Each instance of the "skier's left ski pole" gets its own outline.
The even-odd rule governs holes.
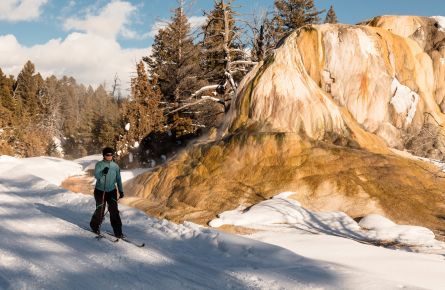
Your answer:
[[[105,212],[105,202],[106,186],[106,182],[107,174],[105,174],[104,189],[102,197],[102,207],[103,207],[101,211],[101,216],[100,223],[98,229],[100,231],[101,224],[103,223]]]

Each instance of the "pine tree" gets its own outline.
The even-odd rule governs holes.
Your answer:
[[[120,122],[117,102],[101,85],[94,91],[90,86],[87,90],[83,85],[78,85],[73,77],[64,77],[60,80],[53,76],[43,80],[40,74],[36,72],[33,63],[27,62],[18,77],[16,82],[12,76],[6,77],[0,69],[0,154],[5,154],[23,156],[32,156],[48,154],[56,156],[54,137],[64,141],[63,148],[67,157],[79,157],[93,153],[97,153],[102,146],[114,144],[118,138]]]
[[[319,15],[325,11],[318,11],[315,6],[314,0],[275,0],[274,4],[276,9],[275,14],[272,21],[273,23],[273,34],[276,44],[283,37],[287,35],[292,31],[298,28],[308,24],[315,24],[320,22]]]
[[[143,60],[137,64],[137,75],[131,79],[131,100],[127,100],[123,101],[121,111],[123,115],[121,120],[122,125],[125,129],[122,138],[118,141],[117,146],[122,155],[126,155],[131,149],[137,147],[136,145],[141,142],[144,137],[154,130],[160,130],[164,122],[164,118],[162,110],[160,107],[161,93],[157,85],[156,75],[150,80],[148,79]]]
[[[14,151],[9,141],[10,139],[10,135],[13,135],[12,124],[13,126],[13,111],[14,109],[12,95],[12,88],[13,82],[4,75],[0,68],[0,155],[6,154],[13,155]]]
[[[39,114],[40,110],[40,101],[38,97],[39,83],[41,77],[35,74],[35,66],[31,61],[27,61],[17,78],[14,91],[14,97],[22,104],[20,115],[27,119],[31,119],[30,122],[35,122],[34,118]]]
[[[58,93],[61,99],[61,109],[63,113],[62,125],[62,130],[64,138],[63,148],[65,152],[69,157],[76,158],[82,156],[87,153],[86,149],[83,146],[83,139],[85,138],[80,131],[79,128],[82,123],[82,115],[80,105],[85,99],[86,89],[77,84],[75,78],[64,76],[59,82],[59,86]]]
[[[331,5],[330,8],[327,13],[325,18],[324,23],[328,23],[333,24],[337,23],[337,17],[333,7],[333,5]]]
[[[179,102],[185,98],[189,98],[191,94],[197,90],[204,83],[197,77],[200,72],[199,61],[199,55],[200,53],[199,46],[194,44],[189,22],[184,12],[182,0],[180,6],[176,8],[169,24],[165,28],[160,30],[156,36],[152,48],[152,57],[144,57],[144,61],[148,64],[150,75],[156,75],[161,92],[169,102]]]
[[[170,22],[165,28],[160,30],[156,36],[153,46],[152,56],[143,59],[148,64],[150,75],[157,78],[158,84],[162,93],[165,112],[167,118],[166,122],[167,128],[177,137],[184,135],[196,133],[198,127],[191,124],[199,124],[203,114],[207,112],[207,108],[200,107],[198,111],[197,107],[190,108],[186,111],[173,112],[183,106],[196,100],[191,98],[192,94],[207,84],[202,75],[200,64],[201,54],[200,44],[195,44],[192,37],[190,25],[183,9],[183,0],[179,1],[179,7],[175,9]]]
[[[45,129],[51,137],[51,143],[48,147],[48,155],[56,155],[59,153],[54,143],[55,138],[61,140],[62,136],[62,122],[61,99],[59,93],[59,82],[55,76],[51,76],[44,81],[43,88],[41,92],[42,116],[42,124]]]
[[[120,122],[119,111],[117,101],[113,96],[107,93],[104,87],[101,84],[94,92],[91,98],[90,106],[85,106],[82,112],[90,112],[85,115],[85,119],[84,124],[89,124],[83,129],[87,132],[91,134],[90,145],[87,149],[88,152],[95,151],[99,148],[102,148],[108,146],[114,148],[120,132]]]
[[[14,122],[15,124],[19,120],[14,120],[14,114],[16,109],[16,105],[12,96],[13,94],[13,87],[14,81],[12,77],[5,76],[0,68],[0,127],[8,126],[12,126]]]
[[[252,41],[252,47],[251,56],[252,60],[258,62],[264,60],[274,46],[273,29],[273,22],[270,20],[266,11],[262,13],[254,15],[253,21],[250,25],[253,34]]]

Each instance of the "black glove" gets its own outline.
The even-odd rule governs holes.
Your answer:
[[[108,172],[109,170],[109,167],[105,167],[102,171],[102,172],[105,176]]]
[[[124,197],[124,192],[119,192],[119,197],[120,199]]]

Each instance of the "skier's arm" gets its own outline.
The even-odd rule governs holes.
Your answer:
[[[116,178],[116,182],[118,187],[118,191],[121,193],[123,193],[122,178],[121,180],[120,168],[117,169]]]
[[[94,175],[97,180],[99,180],[103,175],[102,170],[101,166],[102,167],[100,164],[100,162],[98,162],[97,164],[96,162]]]

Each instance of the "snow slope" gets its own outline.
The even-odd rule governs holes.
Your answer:
[[[424,227],[404,225],[398,225],[386,218],[376,214],[371,214],[366,216],[358,223],[342,212],[313,212],[302,207],[300,203],[293,199],[288,199],[287,196],[297,194],[293,192],[284,192],[271,199],[261,202],[248,208],[240,207],[234,210],[221,213],[218,218],[211,221],[209,225],[213,227],[218,227],[224,224],[227,224],[252,228],[270,230],[275,230],[281,227],[286,228],[291,227],[295,229],[328,234],[349,238],[361,242],[381,244],[382,243],[389,244],[400,245],[412,251],[429,252],[438,252],[445,255],[445,243],[435,240],[435,236],[432,231]]]
[[[94,235],[80,228],[87,226],[95,205],[92,196],[74,194],[57,186],[67,176],[80,174],[83,167],[78,163],[55,158],[43,157],[23,159],[0,156],[0,289],[397,289],[401,288],[416,289],[422,288],[435,289],[445,288],[445,282],[438,277],[445,277],[445,263],[443,255],[409,253],[378,248],[338,237],[319,234],[298,233],[281,227],[256,233],[252,239],[221,232],[189,223],[179,225],[149,217],[136,209],[120,206],[125,233],[133,239],[146,242],[146,248],[138,248],[123,242],[113,243],[106,240],[96,241]],[[374,270],[380,267],[388,270],[386,275]],[[102,228],[111,229],[107,220]]]

